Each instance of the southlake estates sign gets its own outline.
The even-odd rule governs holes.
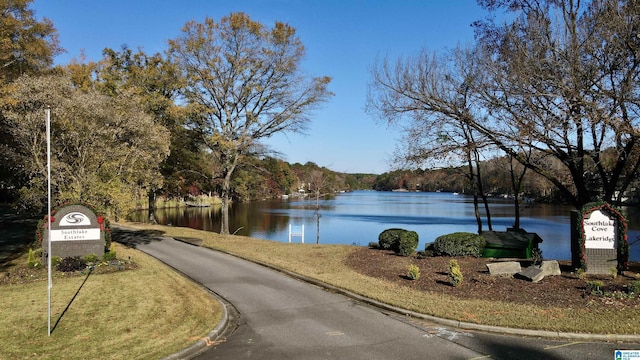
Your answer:
[[[573,255],[573,259],[579,259],[580,263],[573,265],[584,269],[587,273],[596,274],[611,274],[613,270],[619,273],[626,269],[629,250],[627,238],[627,225],[626,220],[622,213],[608,203],[592,203],[586,205],[582,210],[578,227],[578,238],[572,241],[578,241],[578,246],[571,247],[579,252],[578,256]]]
[[[78,256],[82,257],[92,254],[101,257],[105,252],[104,218],[98,216],[90,209],[82,205],[68,205],[57,210],[52,218],[51,229],[46,230],[43,239],[43,253],[46,259],[46,254],[48,250],[48,245],[47,241],[48,237],[47,231],[50,231],[51,243],[51,255],[62,258]]]

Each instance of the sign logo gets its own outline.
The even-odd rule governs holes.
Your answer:
[[[91,225],[90,219],[81,212],[71,212],[63,217],[60,221],[59,226],[80,226]]]

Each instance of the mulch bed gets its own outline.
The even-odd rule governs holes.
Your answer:
[[[629,263],[629,270],[613,279],[613,276],[598,276],[590,275],[581,280],[571,267],[570,261],[559,261],[562,275],[548,276],[536,283],[514,277],[499,277],[490,275],[486,265],[497,260],[469,257],[434,257],[424,258],[399,256],[390,251],[362,247],[355,251],[347,260],[347,265],[362,274],[410,287],[417,290],[443,293],[457,298],[495,300],[546,307],[583,307],[603,303],[609,306],[634,307],[640,305],[640,298],[637,293],[635,296],[627,296],[627,285],[639,279],[634,275],[640,272],[640,263]],[[452,286],[448,277],[448,268],[450,259],[456,259],[463,274],[463,284],[457,287]],[[593,295],[586,290],[586,283],[590,280],[599,280],[603,282],[605,295]],[[421,276],[416,280],[407,279],[407,269],[410,264],[418,265]],[[523,269],[531,264],[525,261],[521,263]]]
[[[48,278],[48,271],[46,265],[35,268],[30,268],[23,264],[12,267],[0,273],[0,286],[4,285],[25,283],[29,282],[47,280]],[[52,267],[52,277],[60,278],[62,277],[96,275],[116,272],[137,269],[139,265],[129,260],[120,259],[95,266],[91,269],[87,268],[81,271],[67,272],[61,272]]]

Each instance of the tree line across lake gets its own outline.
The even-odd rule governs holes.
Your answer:
[[[425,50],[413,56],[380,60],[372,66],[365,109],[372,117],[406,130],[393,163],[417,170],[395,170],[381,175],[338,173],[312,163],[291,164],[276,158],[274,149],[267,149],[262,141],[280,132],[304,132],[314,110],[331,98],[330,76],[310,76],[300,68],[305,49],[293,26],[279,21],[267,27],[241,11],[221,18],[187,22],[163,53],[150,54],[124,46],[118,50],[105,48],[101,60],[76,59],[65,65],[53,66],[53,58],[63,51],[53,24],[45,18],[36,20],[29,0],[0,3],[0,202],[12,202],[18,211],[42,212],[46,203],[48,167],[45,114],[50,118],[52,191],[56,203],[84,202],[111,216],[122,216],[146,199],[152,205],[158,197],[181,198],[203,194],[216,194],[223,204],[221,233],[228,233],[228,203],[312,191],[317,199],[324,194],[358,189],[461,192],[474,194],[474,206],[491,194],[509,194],[557,202],[567,202],[578,208],[593,201],[617,202],[636,196],[640,165],[640,7],[636,1],[594,0],[581,2],[540,0],[535,2],[477,0],[488,16],[472,24],[476,32],[475,43],[436,54]]]

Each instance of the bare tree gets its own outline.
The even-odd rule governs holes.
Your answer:
[[[308,179],[309,189],[313,191],[315,199],[316,221],[317,228],[316,237],[316,243],[318,244],[320,241],[320,198],[324,198],[327,194],[332,182],[328,175],[324,173],[321,169],[314,169],[309,172]]]
[[[470,84],[483,103],[489,115],[486,121],[472,121],[470,125],[519,162],[552,182],[572,204],[578,207],[597,199],[618,201],[637,174],[640,161],[638,154],[638,127],[640,72],[640,39],[637,32],[640,27],[640,7],[636,1],[597,0],[589,1],[551,1],[544,0],[526,1],[510,0],[496,1],[482,0],[478,2],[490,10],[505,9],[516,12],[517,17],[510,23],[497,25],[490,21],[477,22],[478,46],[475,53],[484,70]],[[536,152],[547,156],[527,158],[517,145],[524,135],[530,140],[529,146]],[[550,165],[550,159],[557,159],[565,167],[557,172]],[[604,157],[607,152],[616,153],[605,161]]]
[[[414,57],[399,60],[392,64],[386,59],[372,68],[371,72],[373,80],[370,85],[367,101],[367,111],[393,125],[401,124],[405,133],[404,152],[400,153],[399,158],[415,165],[420,165],[430,161],[437,161],[451,165],[465,164],[467,171],[465,175],[473,189],[475,214],[478,226],[478,232],[482,232],[482,222],[479,206],[479,198],[483,198],[489,229],[492,229],[490,213],[486,196],[483,189],[480,169],[481,151],[487,144],[480,134],[470,125],[478,116],[478,107],[468,85],[469,79],[477,71],[473,62],[463,62],[459,60],[466,54],[461,49],[445,56],[431,56],[425,50]]]
[[[206,18],[203,23],[187,22],[180,37],[170,41],[169,58],[176,62],[186,78],[187,84],[183,93],[186,101],[194,111],[193,126],[201,132],[205,145],[218,156],[220,167],[222,210],[221,233],[229,234],[228,208],[231,197],[231,180],[235,170],[258,145],[260,140],[284,131],[299,132],[304,130],[308,122],[308,114],[331,95],[327,88],[331,78],[323,77],[306,79],[299,67],[304,54],[304,47],[291,26],[277,21],[270,30],[243,13],[233,13],[219,22]]]
[[[611,201],[620,200],[628,186],[637,176],[640,165],[639,147],[640,81],[640,7],[637,1],[597,0],[588,1],[518,0],[479,0],[480,4],[490,10],[505,9],[516,13],[512,21],[499,25],[489,20],[476,22],[477,46],[456,52],[451,62],[424,56],[409,65],[396,67],[396,73],[388,72],[386,66],[374,68],[372,85],[373,105],[383,119],[392,119],[405,115],[421,122],[430,140],[441,133],[443,126],[469,127],[484,141],[501,150],[550,182],[577,208],[596,199]],[[416,151],[415,156],[425,155]]]

